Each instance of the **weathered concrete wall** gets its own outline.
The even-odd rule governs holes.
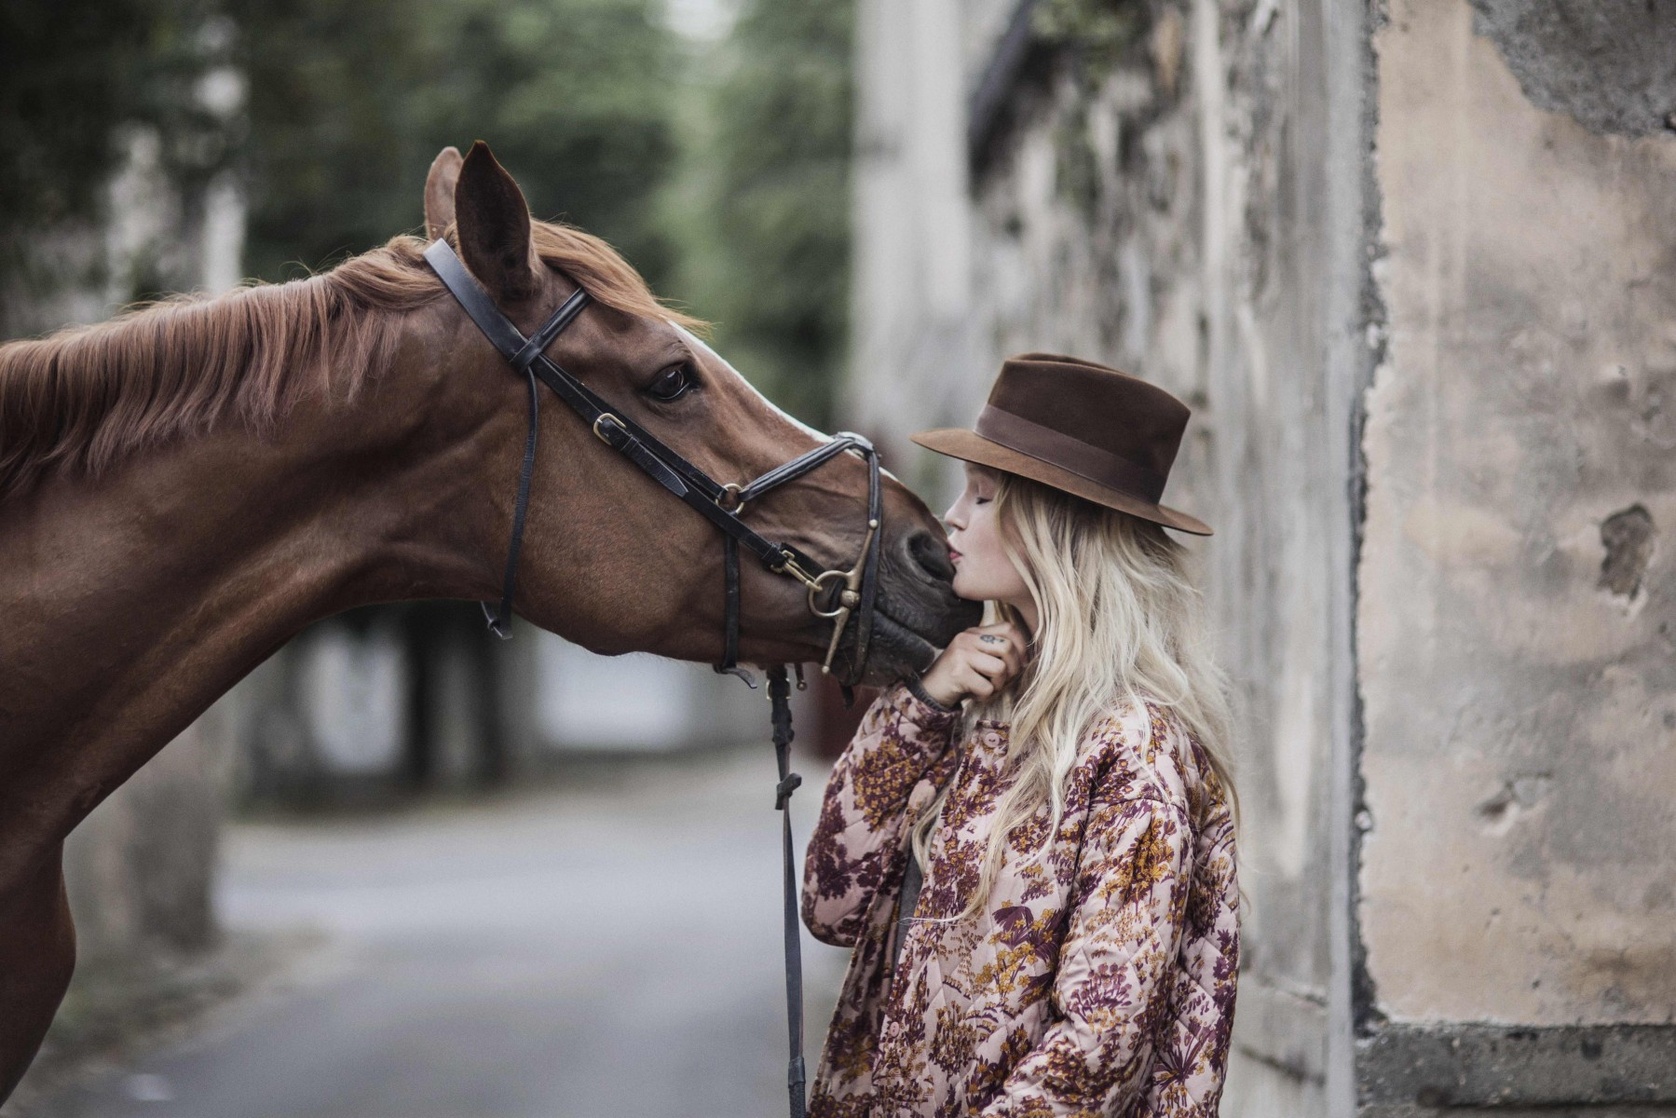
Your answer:
[[[1675,99],[1672,13],[1648,28],[1655,5],[1587,4],[1572,45],[1507,30],[1523,17],[1506,5],[1482,3],[1481,37],[1466,0],[1397,0],[1376,40],[1379,76],[1378,181],[1385,204],[1379,287],[1390,318],[1387,353],[1367,402],[1367,515],[1360,576],[1359,678],[1366,705],[1366,811],[1360,918],[1377,1013],[1398,1022],[1495,1022],[1543,1025],[1670,1023],[1676,1013],[1676,617],[1668,533],[1676,507],[1676,133],[1625,140],[1594,131]],[[1647,51],[1656,48],[1665,85],[1639,83]]]
[[[1196,411],[1166,499],[1204,515],[1219,533],[1195,543],[1241,705],[1242,861],[1248,898],[1237,1052],[1225,1113],[1297,1116],[1328,1113],[1330,1089],[1348,1099],[1349,986],[1345,923],[1350,792],[1347,747],[1353,715],[1350,648],[1352,407],[1370,361],[1361,329],[1366,255],[1365,37],[1359,20],[1315,2],[1246,4],[1199,1],[1150,5],[1110,62],[1038,42],[1011,76],[987,142],[972,152],[970,284],[962,341],[942,348],[956,360],[932,366],[859,314],[855,399],[889,399],[884,421],[902,429],[972,421],[1003,355],[1029,349],[1077,353],[1153,379],[1188,401]],[[994,4],[970,4],[961,80],[977,111],[1005,59]],[[861,195],[862,281],[878,201]],[[955,469],[926,455],[908,473],[952,483]],[[878,98],[888,113],[908,111],[864,84],[861,99]]]
[[[1520,0],[1472,0],[1476,31],[1494,41],[1532,104],[1545,111],[1568,114],[1592,131],[1633,136],[1654,135],[1676,127],[1676,20],[1668,5],[1654,0],[1551,0],[1537,5]]]
[[[841,405],[845,423],[875,439],[889,468],[911,483],[926,465],[907,438],[921,416],[951,416],[970,393],[961,392],[973,366],[968,344],[971,264],[963,115],[962,5],[957,0],[858,0],[855,164],[853,169],[852,370]]]

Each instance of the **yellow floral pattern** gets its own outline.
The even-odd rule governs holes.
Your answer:
[[[810,1118],[1151,1116],[1215,1118],[1225,1072],[1237,979],[1238,907],[1233,821],[1226,797],[1201,748],[1170,711],[1152,704],[1127,704],[1090,727],[1067,785],[1064,815],[1051,837],[1047,809],[1012,832],[999,877],[981,913],[960,917],[979,878],[986,834],[1002,791],[1008,726],[983,720],[954,748],[957,715],[926,702],[900,684],[879,696],[832,774],[806,860],[802,917],[818,939],[855,948],[813,1086]],[[894,977],[889,972],[910,820],[939,787],[952,780],[925,879]]]

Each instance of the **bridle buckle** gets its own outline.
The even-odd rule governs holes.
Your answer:
[[[601,424],[609,419],[618,431],[626,432],[626,428],[621,421],[615,414],[608,412],[603,412],[593,421],[592,430],[596,437],[609,446],[613,445],[610,440],[601,430]]]

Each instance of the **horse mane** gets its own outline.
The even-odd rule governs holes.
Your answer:
[[[253,284],[219,296],[176,295],[96,325],[68,328],[41,338],[0,344],[0,503],[54,471],[93,478],[141,450],[206,433],[229,418],[263,434],[271,431],[311,386],[352,399],[363,382],[389,370],[401,316],[438,300],[446,290],[422,258],[424,241],[401,234],[383,246],[347,260],[329,271],[283,284]],[[666,318],[691,329],[703,324],[659,302],[636,271],[603,240],[569,226],[535,221],[532,234],[540,259],[578,283],[599,303],[631,315]]]

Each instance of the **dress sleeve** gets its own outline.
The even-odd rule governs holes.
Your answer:
[[[910,797],[916,787],[948,753],[959,710],[940,706],[916,688],[900,683],[881,694],[867,712],[851,742],[835,766],[825,789],[820,817],[806,850],[802,918],[816,939],[839,946],[853,946],[861,933],[869,906],[902,851]]]
[[[1181,938],[1191,871],[1192,835],[1185,810],[1150,797],[1100,801],[1098,790],[1090,812],[1050,1002],[1053,1022],[1008,1077],[999,1096],[981,1113],[987,1118],[1112,1115],[1122,1113],[1148,1089],[1153,1040],[1160,1016],[1168,1012],[1172,973]]]

